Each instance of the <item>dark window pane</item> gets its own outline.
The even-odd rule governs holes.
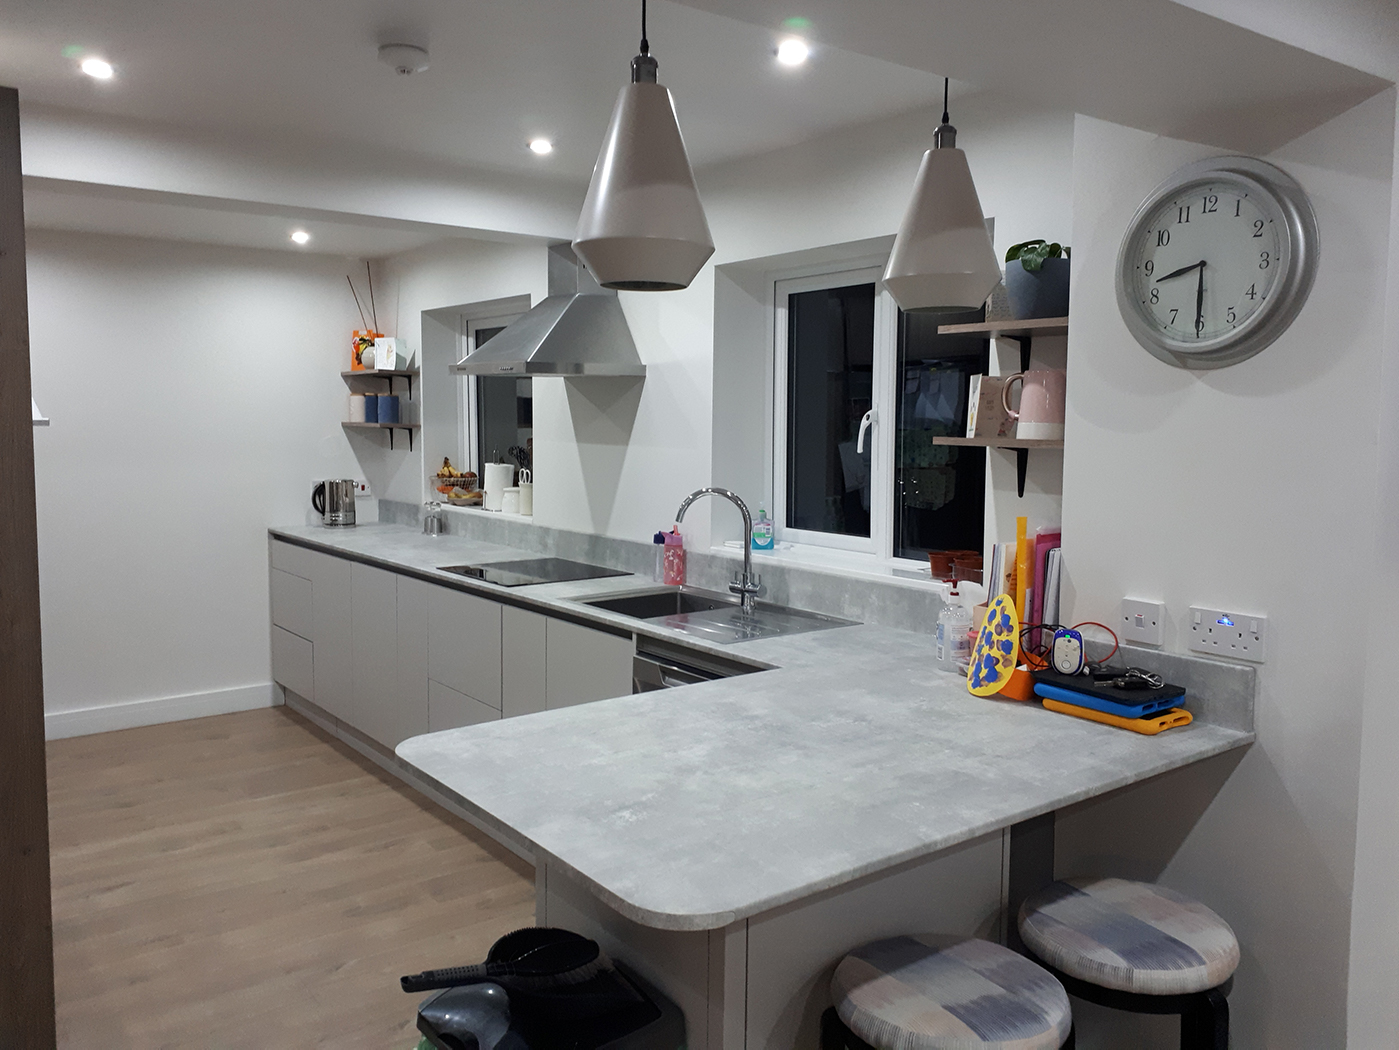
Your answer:
[[[527,378],[495,376],[478,376],[477,381],[477,440],[482,464],[495,461],[516,462],[509,451],[512,447],[525,449],[527,462],[532,449],[532,381]],[[503,327],[476,329],[474,347],[478,348],[504,329]]]
[[[856,438],[862,418],[872,405],[875,287],[873,283],[791,294],[788,298],[788,394],[787,527],[858,537],[870,536],[870,456],[873,435],[867,435],[864,454],[856,454]]]
[[[894,512],[894,554],[899,557],[922,558],[927,550],[983,550],[986,453],[981,449],[933,444],[932,437],[965,435],[969,376],[987,373],[990,343],[983,337],[938,335],[938,325],[983,321],[984,309],[959,313],[900,314],[898,348],[899,383],[896,413]]]

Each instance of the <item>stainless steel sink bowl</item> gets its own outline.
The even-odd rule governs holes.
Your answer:
[[[719,644],[724,644],[856,625],[853,621],[761,602],[748,614],[744,613],[737,598],[696,589],[671,587],[592,598],[583,604],[670,628]]]

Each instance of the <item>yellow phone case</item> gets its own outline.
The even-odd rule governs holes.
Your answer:
[[[1139,718],[1133,719],[1081,707],[1049,698],[1041,698],[1044,707],[1049,710],[1125,729],[1146,735],[1155,735],[1165,730],[1190,724],[1193,719],[1189,712],[1181,708],[1174,708]]]

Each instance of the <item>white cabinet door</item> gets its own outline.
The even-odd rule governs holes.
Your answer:
[[[546,709],[546,616],[511,606],[503,606],[502,614],[502,717],[511,717],[542,711]]]
[[[501,705],[502,655],[501,651],[502,609],[501,604],[471,594],[449,588],[424,584],[428,594],[428,620],[427,677],[499,710]]]
[[[546,707],[552,709],[626,695],[632,693],[632,663],[635,652],[634,640],[630,636],[622,637],[562,620],[550,618],[547,624],[546,651]]]
[[[428,680],[428,701],[429,731],[436,732],[500,719],[501,711],[474,699],[434,680]]]
[[[352,672],[351,561],[319,552],[309,552],[310,558],[307,568],[312,580],[312,641],[314,645],[314,694],[306,697],[337,718],[348,721],[354,698]]]
[[[311,642],[276,625],[271,628],[271,663],[273,680],[293,692],[311,699],[313,690],[313,648]]]
[[[375,737],[387,746],[393,747],[406,738],[429,732],[428,654],[430,598],[436,588],[426,582],[405,576],[397,576],[397,685],[389,705],[382,714],[382,729]]]
[[[313,641],[313,586],[310,578],[292,574],[277,568],[272,568],[270,574],[271,619],[273,624],[280,627],[309,641]]]
[[[343,717],[351,726],[379,741],[386,724],[382,713],[392,704],[397,685],[397,577],[394,573],[357,563],[351,563],[352,701]]]

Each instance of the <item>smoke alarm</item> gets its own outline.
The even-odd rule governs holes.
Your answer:
[[[429,69],[429,55],[426,49],[415,45],[390,43],[382,45],[378,48],[378,56],[381,61],[393,68],[399,74],[404,76]]]

